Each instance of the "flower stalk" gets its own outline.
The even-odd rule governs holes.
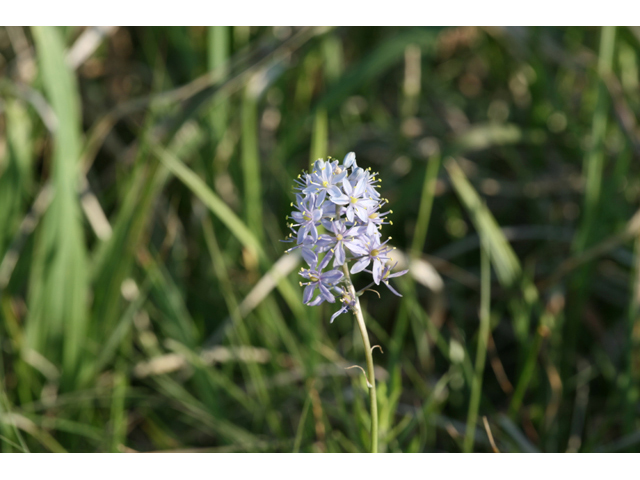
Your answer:
[[[365,350],[367,365],[367,382],[369,386],[370,405],[371,417],[371,442],[370,449],[371,453],[378,453],[378,423],[377,400],[375,374],[372,351],[362,309],[360,305],[359,298],[356,294],[355,289],[351,281],[348,267],[345,263],[342,267],[344,273],[346,285],[352,297],[355,298],[355,308],[353,309],[362,337]]]

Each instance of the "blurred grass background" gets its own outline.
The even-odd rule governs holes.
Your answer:
[[[382,452],[493,451],[488,430],[499,451],[637,451],[639,445],[640,329],[640,185],[639,74],[640,31],[636,28],[352,28],[232,27],[191,28],[6,28],[0,28],[0,440],[1,451],[367,451],[369,425],[366,384],[358,370],[344,367],[364,363],[361,339],[349,314],[327,323],[336,306],[305,307],[297,283],[298,256],[283,255],[292,179],[315,158],[355,151],[360,165],[380,172],[382,195],[390,200],[394,224],[385,228],[398,249],[397,260],[412,272],[395,283],[405,297],[368,293],[363,298],[376,355]]]

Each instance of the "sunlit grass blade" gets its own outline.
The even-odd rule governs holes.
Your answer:
[[[58,121],[54,142],[53,169],[55,196],[51,205],[44,217],[38,236],[31,279],[30,314],[27,330],[28,346],[63,364],[66,384],[71,385],[80,363],[88,329],[87,290],[88,285],[85,244],[77,192],[81,142],[81,125],[79,100],[75,78],[64,60],[64,44],[59,29],[48,27],[35,27],[33,31],[44,87]],[[61,350],[62,358],[57,357]]]
[[[498,278],[504,286],[512,286],[521,275],[521,268],[520,263],[511,246],[506,239],[494,217],[488,209],[466,177],[463,171],[453,158],[445,160],[445,166],[448,172],[455,190],[466,209],[474,225],[487,247]]]
[[[266,256],[260,243],[253,233],[239,217],[208,187],[204,181],[200,178],[179,159],[166,150],[157,148],[156,147],[155,152],[164,165],[190,189],[216,216],[222,223],[226,225],[239,242],[251,250],[264,259]]]

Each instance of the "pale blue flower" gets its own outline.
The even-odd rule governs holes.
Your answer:
[[[303,303],[317,305],[321,303],[325,300],[331,303],[335,303],[335,298],[331,293],[330,289],[334,287],[343,277],[343,273],[337,270],[322,271],[328,264],[332,256],[332,253],[327,253],[321,262],[318,265],[318,258],[313,251],[303,246],[302,251],[303,257],[310,267],[309,269],[302,268],[299,274],[310,281],[308,282],[300,282],[300,285],[305,287],[303,294]],[[313,294],[317,288],[321,294],[312,301]]]
[[[354,242],[356,248],[350,246],[350,250],[361,257],[353,266],[350,271],[352,273],[357,273],[363,270],[373,261],[373,279],[376,284],[380,283],[384,263],[390,259],[386,254],[392,249],[386,245],[389,239],[381,244],[377,237],[368,237],[365,235]]]
[[[344,193],[331,197],[332,202],[339,205],[345,206],[345,213],[348,221],[353,222],[356,215],[364,222],[366,222],[366,209],[375,206],[377,202],[369,198],[364,197],[366,186],[365,178],[363,177],[354,187],[347,178],[342,183]]]
[[[391,292],[400,297],[403,296],[398,292],[390,285],[389,280],[391,278],[398,277],[408,273],[408,270],[405,270],[391,274],[391,270],[397,265],[397,261],[392,267],[390,263],[385,264],[382,271],[381,276],[381,281]],[[364,269],[364,271],[369,273],[373,273],[372,271]]]
[[[365,187],[364,192],[364,196],[375,200],[379,200],[380,196],[379,192],[375,189],[379,187],[380,178],[376,178],[377,173],[372,173],[370,169],[366,170],[361,168],[355,168],[351,174],[348,179],[352,185],[355,185],[364,178]]]
[[[393,223],[385,220],[386,215],[393,213],[392,210],[386,212],[380,213],[379,211],[380,205],[375,205],[377,206],[366,209],[365,214],[366,218],[365,222],[366,226],[365,230],[368,236],[378,235],[382,225]]]
[[[318,245],[324,250],[328,248],[335,250],[335,256],[333,264],[334,267],[339,266],[344,264],[346,259],[345,245],[348,249],[362,232],[364,228],[359,226],[349,227],[343,222],[337,221],[324,221],[323,226],[333,234],[325,234],[321,235],[318,241]]]
[[[317,204],[320,205],[325,199],[327,193],[339,194],[340,192],[338,185],[346,178],[348,171],[340,168],[337,161],[330,162],[320,159],[315,162],[313,172],[307,178],[307,185],[302,191],[307,194],[313,193],[318,196]]]

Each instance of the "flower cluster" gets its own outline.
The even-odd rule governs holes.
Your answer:
[[[368,286],[384,284],[396,295],[401,296],[389,283],[389,279],[405,274],[407,270],[391,274],[392,267],[388,253],[393,248],[388,246],[389,238],[383,242],[380,232],[383,224],[393,224],[387,217],[392,211],[379,211],[389,201],[380,197],[378,190],[380,180],[375,173],[357,166],[355,153],[351,152],[345,156],[342,164],[336,160],[318,160],[314,163],[312,172],[299,175],[295,182],[296,202],[291,204],[295,209],[287,219],[292,221],[287,225],[292,231],[286,241],[297,243],[286,252],[299,248],[309,268],[302,268],[299,273],[307,282],[299,282],[304,287],[303,302],[311,306],[318,305],[325,301],[334,303],[337,295],[343,306],[331,317],[331,322],[340,314],[355,308],[356,300],[350,292],[345,274],[349,263],[354,262],[349,271],[353,274],[364,271],[372,275],[373,282]],[[327,270],[332,259],[332,268]]]

